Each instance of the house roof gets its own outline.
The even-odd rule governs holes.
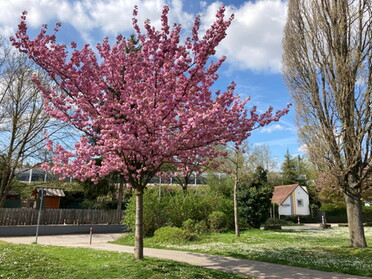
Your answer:
[[[36,188],[35,188],[32,194],[34,196],[42,190],[44,191],[44,196],[62,197],[66,197],[65,196],[63,189],[59,188],[45,187],[38,187]]]
[[[278,205],[282,204],[293,191],[299,186],[302,187],[298,184],[293,184],[289,185],[275,186],[274,189],[272,200],[272,202],[278,204]]]

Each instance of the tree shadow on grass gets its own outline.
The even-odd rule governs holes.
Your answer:
[[[269,263],[269,260],[266,262],[244,259],[248,256],[237,253],[230,253],[229,257],[213,255],[203,255],[191,252],[187,253],[188,257],[200,258],[198,265],[205,267],[232,273],[240,274],[248,276],[263,278],[303,278],[301,279],[310,278],[323,278],[336,279],[355,278],[349,275],[338,273],[327,273],[330,272],[342,272],[336,267],[328,267],[320,268],[315,265],[314,266],[308,265],[313,269],[303,268],[299,265],[294,264],[289,261],[284,259],[280,260],[275,260],[275,263]],[[276,251],[281,251],[286,253],[290,256],[295,257],[304,253],[304,249],[299,249],[295,250],[291,249],[279,249]],[[349,268],[348,274],[357,274],[367,276],[371,276],[372,272],[365,271],[363,275],[357,270]],[[286,250],[292,250],[290,251],[284,251]]]

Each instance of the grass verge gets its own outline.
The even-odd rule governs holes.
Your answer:
[[[116,252],[98,251],[90,249],[78,248],[70,248],[35,245],[19,245],[0,242],[0,278],[32,278],[55,279],[65,278],[74,279],[93,278],[97,279],[122,278],[128,279],[137,278],[164,279],[162,278],[198,278],[202,279],[207,278],[231,279],[246,278],[246,277],[203,268],[175,262],[164,260],[149,258],[139,261],[134,260],[132,255]]]
[[[145,247],[159,248],[198,252],[202,253],[235,257],[239,258],[296,266],[319,270],[337,272],[372,277],[372,248],[359,249],[349,248],[348,232],[348,228],[335,228],[324,230],[293,230],[273,231],[251,230],[242,232],[240,238],[236,238],[234,233],[214,234],[201,236],[197,241],[188,242],[184,240],[176,241],[176,240],[166,243],[163,241],[150,238],[145,238]],[[118,244],[133,245],[134,241],[133,236],[130,234],[114,242]],[[365,230],[367,241],[372,245],[372,227],[366,227]]]

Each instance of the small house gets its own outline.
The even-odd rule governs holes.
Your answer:
[[[44,198],[43,203],[43,208],[60,208],[60,201],[62,197],[66,197],[62,189],[61,188],[43,187],[36,187],[32,193],[32,196],[35,196],[35,200],[34,207],[38,209],[40,202],[40,195],[42,194]]]
[[[293,184],[291,185],[275,186],[273,195],[272,199],[272,203],[276,203],[278,206],[278,211],[279,215],[285,215],[289,216],[294,215],[310,215],[309,200],[309,195],[307,191],[306,187],[301,186],[298,184]]]

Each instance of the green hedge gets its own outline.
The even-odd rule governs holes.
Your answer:
[[[147,235],[153,235],[155,231],[162,227],[167,226],[177,227],[181,228],[184,222],[188,220],[192,220],[198,223],[202,221],[207,221],[210,214],[215,211],[222,211],[226,216],[226,227],[231,228],[233,224],[233,201],[217,193],[209,191],[193,190],[188,190],[187,194],[181,190],[163,191],[159,197],[159,192],[155,189],[147,189],[144,194],[144,233]],[[135,225],[135,195],[128,202],[123,221],[124,224],[134,231]]]
[[[332,204],[324,204],[320,209],[324,211],[326,217],[326,221],[330,223],[346,223],[348,222],[347,218],[347,214],[346,207]],[[372,206],[363,206],[362,210],[363,214],[363,222],[372,222]]]
[[[363,221],[366,222],[371,223],[372,221],[372,206],[364,206],[363,209]]]

